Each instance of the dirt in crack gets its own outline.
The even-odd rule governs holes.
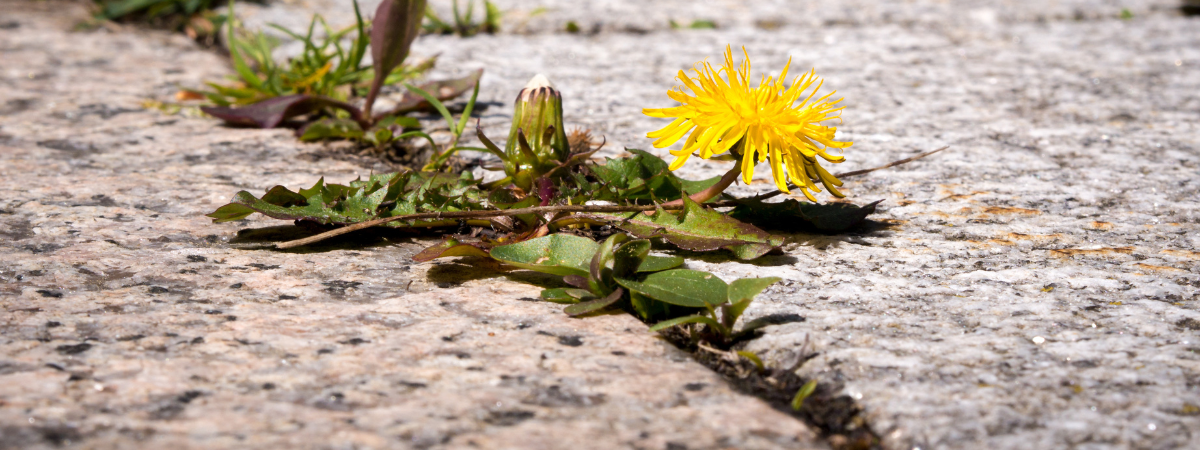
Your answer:
[[[850,397],[840,393],[841,384],[819,380],[814,391],[806,398],[798,411],[792,408],[792,403],[797,393],[809,380],[798,376],[795,372],[799,365],[815,356],[803,349],[793,367],[758,367],[752,360],[739,356],[734,350],[714,348],[702,341],[693,340],[687,332],[676,327],[659,333],[669,342],[688,353],[697,361],[721,375],[739,392],[760,398],[776,409],[804,421],[808,425],[819,430],[821,436],[835,450],[864,450],[881,448],[879,436],[870,428],[862,414],[862,408]]]

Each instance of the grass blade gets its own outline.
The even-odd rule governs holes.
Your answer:
[[[659,322],[650,328],[648,331],[655,332],[676,326],[689,323],[702,323],[718,330],[723,329],[722,325],[711,318],[701,315],[695,315],[691,316],[686,316]]]
[[[452,133],[456,128],[456,124],[452,115],[441,101],[431,94],[424,90],[407,83],[404,86],[411,92],[423,98],[433,106],[445,119]]]
[[[461,136],[473,111],[479,91],[479,87],[480,85],[479,80],[476,80],[472,95],[467,103],[458,123],[457,128],[452,129],[452,131],[456,137]]]

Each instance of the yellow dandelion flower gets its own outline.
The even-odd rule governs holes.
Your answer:
[[[788,181],[800,188],[806,197],[815,202],[811,191],[821,192],[814,182],[818,181],[837,197],[844,197],[835,187],[843,184],[821,166],[817,157],[833,163],[844,162],[844,156],[828,154],[827,150],[848,148],[852,143],[833,141],[836,127],[820,125],[825,121],[840,120],[841,107],[836,106],[842,99],[828,100],[835,92],[813,100],[822,83],[813,71],[796,77],[790,87],[783,85],[790,66],[790,58],[778,79],[764,76],[757,87],[750,87],[750,60],[743,46],[745,57],[739,66],[734,65],[731,47],[727,46],[724,66],[716,69],[705,60],[693,68],[694,78],[681,70],[676,78],[693,93],[689,96],[680,85],[669,91],[668,96],[682,105],[676,107],[642,110],[647,116],[675,119],[664,128],[647,134],[656,148],[668,147],[688,135],[682,149],[669,151],[677,158],[670,165],[671,171],[680,168],[694,152],[706,159],[731,151],[742,158],[740,167],[744,182],[749,183],[756,163],[770,161],[774,181],[781,191],[789,192]],[[801,101],[801,97],[815,82],[817,86]]]

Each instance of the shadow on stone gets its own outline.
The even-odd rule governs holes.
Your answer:
[[[771,232],[799,235],[834,236],[843,236],[847,235],[862,236],[880,236],[885,232],[897,230],[897,224],[887,221],[880,221],[869,219],[864,219],[861,223],[854,227],[845,231],[833,232],[825,231],[804,223],[783,227],[765,227],[764,229]]]
[[[699,252],[680,250],[676,246],[655,242],[654,250],[667,250],[671,255],[681,257],[687,260],[697,260],[712,264],[735,262],[763,267],[787,266],[800,262],[797,258],[783,253],[777,249],[752,260],[738,260],[732,252],[723,250],[704,252]]]
[[[819,431],[835,450],[862,450],[879,448],[879,437],[867,424],[861,407],[850,397],[842,392],[843,386],[840,381],[820,382],[808,397],[802,401],[798,410],[793,408],[795,396],[809,380],[797,375],[796,370],[805,362],[818,355],[808,350],[807,345],[801,348],[792,364],[759,368],[746,358],[731,357],[728,349],[702,349],[684,332],[677,327],[661,333],[661,338],[692,355],[693,359],[723,376],[733,388],[745,394],[760,398],[777,410],[802,420]],[[797,321],[795,317],[782,316],[774,319],[789,322]]]
[[[561,276],[525,270],[513,270],[494,260],[478,257],[464,257],[457,261],[440,262],[431,267],[427,273],[428,281],[442,288],[454,287],[470,281],[494,278],[502,276],[514,282],[530,284],[544,289],[568,286],[562,280]]]
[[[327,239],[313,244],[283,251],[291,253],[318,253],[336,250],[360,250],[397,244],[412,242],[412,232],[407,230],[375,227]],[[267,247],[272,244],[310,237],[332,229],[319,226],[318,225],[285,225],[260,228],[250,228],[239,230],[234,238],[229,241],[230,245],[246,248]]]
[[[850,230],[837,233],[824,232],[814,227],[805,225],[783,229],[769,227],[763,228],[770,232],[782,235],[787,238],[786,244],[796,244],[822,249],[847,243],[859,245],[870,245],[859,240],[864,237],[884,237],[897,228],[897,224],[886,221],[878,221],[867,219]],[[655,238],[654,249],[666,251],[689,260],[697,260],[712,264],[735,262],[763,267],[789,266],[798,263],[799,259],[778,249],[756,259],[747,261],[738,260],[730,251],[697,252],[682,250]]]
[[[426,275],[428,281],[440,288],[450,288],[470,281],[494,278],[502,276],[501,268],[499,264],[492,260],[478,257],[464,257],[459,261],[437,262],[428,271]]]

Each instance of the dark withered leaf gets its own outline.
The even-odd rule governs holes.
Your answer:
[[[201,107],[201,110],[230,124],[263,128],[273,128],[290,118],[312,113],[327,107],[332,107],[342,109],[352,113],[357,112],[357,108],[345,103],[329,98],[303,94],[296,94],[272,98],[248,105],[239,107],[209,106]]]
[[[788,199],[782,202],[768,203],[758,201],[745,203],[735,207],[730,216],[766,229],[795,231],[808,228],[826,232],[839,232],[851,229],[861,224],[869,215],[874,213],[881,200],[861,206],[845,203],[829,203],[817,204]]]
[[[690,307],[702,307],[719,305],[725,303],[728,298],[728,285],[722,280],[711,273],[686,269],[674,269],[631,278],[621,277],[616,278],[617,283],[626,288],[653,299],[675,305]]]

